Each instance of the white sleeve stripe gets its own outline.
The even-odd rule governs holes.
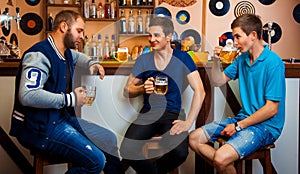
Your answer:
[[[76,98],[74,92],[71,92],[70,94],[71,100],[70,98],[71,101],[70,106],[75,107],[76,101],[75,100]]]

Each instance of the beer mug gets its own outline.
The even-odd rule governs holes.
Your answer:
[[[93,103],[95,99],[96,95],[96,86],[85,86],[85,88],[84,86],[87,98],[85,105],[86,106],[91,106]]]
[[[118,48],[117,55],[117,60],[120,62],[127,62],[128,60],[128,48],[126,47],[122,47],[124,48]]]
[[[161,95],[165,95],[167,93],[168,89],[168,77],[166,76],[156,76],[154,82],[154,92],[157,94]]]
[[[232,39],[227,39],[226,44],[226,45],[221,51],[219,55],[220,58],[222,62],[227,63],[227,64],[232,63],[234,59],[235,59],[238,54],[238,50],[233,45],[233,41]]]

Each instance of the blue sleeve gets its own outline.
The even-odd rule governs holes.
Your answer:
[[[274,101],[281,101],[284,95],[286,95],[282,93],[285,92],[285,67],[283,63],[279,62],[273,66],[272,67],[268,72],[267,81],[265,91],[265,95],[266,99]]]

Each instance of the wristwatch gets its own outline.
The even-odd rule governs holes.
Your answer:
[[[238,132],[242,130],[242,129],[237,123],[236,121],[235,124],[235,130]]]

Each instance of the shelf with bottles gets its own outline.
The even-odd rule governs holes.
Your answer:
[[[116,12],[118,7],[117,4],[117,0],[91,0],[93,1],[87,0],[83,0],[82,10],[83,18],[87,21],[113,21],[111,22],[117,21],[118,17],[118,15]]]

